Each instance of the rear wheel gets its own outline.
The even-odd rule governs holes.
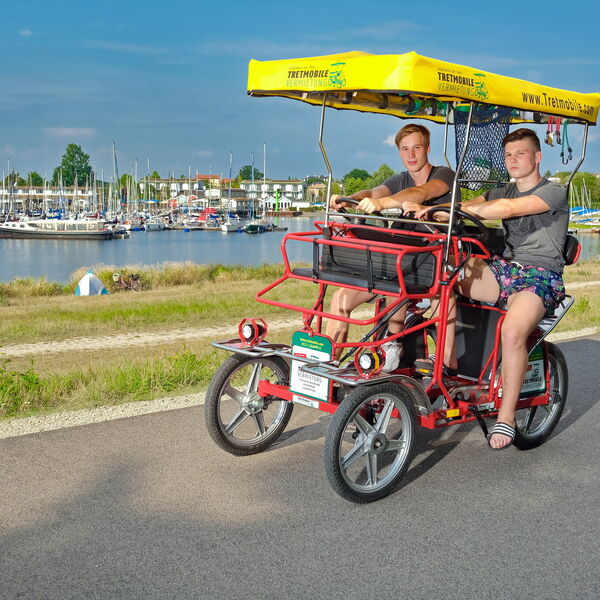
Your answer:
[[[409,394],[398,384],[385,383],[378,385],[359,387],[346,396],[334,415],[327,431],[324,456],[326,473],[331,486],[344,499],[358,503],[365,503],[381,499],[391,492],[406,473],[414,455],[417,430],[417,421],[414,406]]]
[[[546,349],[548,356],[548,367],[550,371],[550,395],[549,404],[521,409],[516,412],[516,419],[517,427],[514,444],[518,448],[524,450],[534,448],[542,444],[550,435],[558,423],[562,414],[566,400],[568,389],[568,372],[566,362],[563,354],[559,348],[553,344],[547,342]]]
[[[287,384],[289,380],[289,366],[283,359],[276,357],[249,357],[241,355],[232,355],[222,364],[213,377],[206,395],[204,412],[207,429],[215,443],[224,450],[235,455],[249,455],[263,451],[279,438],[289,421],[293,410],[293,403],[271,396],[261,397],[257,394],[260,380],[267,380],[273,383]]]

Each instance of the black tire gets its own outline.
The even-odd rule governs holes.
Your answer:
[[[400,385],[387,382],[379,385],[359,387],[347,395],[336,411],[330,423],[326,436],[324,454],[326,475],[333,489],[344,499],[358,503],[367,503],[383,498],[393,491],[408,469],[414,455],[417,435],[417,420],[414,406],[409,394]],[[390,417],[394,407],[399,412],[399,417]]]
[[[568,372],[565,358],[560,349],[552,343],[546,343],[545,348],[548,355],[548,363],[550,371],[550,397],[549,404],[545,405],[518,410],[516,414],[517,429],[513,445],[522,450],[532,449],[542,444],[549,437],[561,418],[568,392]]]
[[[136,292],[138,292],[142,290],[142,284],[139,279],[135,279],[131,281],[131,289]]]
[[[211,437],[220,448],[232,454],[240,456],[254,454],[264,450],[277,440],[287,426],[293,410],[293,403],[273,397],[259,398],[256,393],[259,380],[267,379],[274,383],[289,384],[289,367],[285,360],[277,357],[249,357],[237,354],[228,357],[215,373],[207,391],[204,410],[206,427]]]

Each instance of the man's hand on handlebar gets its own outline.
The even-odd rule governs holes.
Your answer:
[[[361,200],[357,207],[360,210],[367,214],[371,214],[375,212],[380,212],[384,208],[380,200],[375,198],[370,197],[366,197]]]
[[[331,195],[329,204],[331,208],[337,211],[341,208],[345,208],[346,209],[354,205],[351,205],[343,201],[349,198],[357,201],[359,201],[351,196],[344,196],[342,195],[334,194]]]
[[[440,211],[436,212],[430,217],[428,215],[429,211],[434,207],[430,206],[424,207],[420,206],[418,210],[415,213],[415,218],[425,220],[432,220],[440,222],[449,222],[449,214],[445,212]]]
[[[368,197],[361,199],[356,198],[353,196],[332,195],[330,199],[330,207],[335,210],[342,208],[346,209],[350,207],[355,208],[367,214],[371,214],[375,212],[379,212],[383,208],[380,200],[374,198]],[[346,202],[346,200],[352,200],[355,202]]]

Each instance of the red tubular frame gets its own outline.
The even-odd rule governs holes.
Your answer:
[[[404,236],[425,237],[441,243],[436,246],[413,246],[352,237],[328,238],[323,237],[324,225],[334,232],[351,233],[355,224],[315,222],[316,231],[287,233],[282,239],[281,246],[284,268],[284,274],[274,282],[258,292],[256,298],[259,302],[303,313],[305,330],[312,334],[310,323],[317,316],[316,333],[321,333],[322,318],[334,319],[360,326],[372,325],[384,317],[394,308],[408,300],[439,299],[437,315],[405,329],[400,333],[373,341],[333,343],[334,349],[372,347],[422,330],[424,334],[427,327],[438,323],[437,348],[444,348],[447,323],[440,315],[447,315],[452,290],[456,282],[456,277],[452,270],[443,266],[445,234],[426,234],[397,230]],[[347,283],[338,283],[323,279],[293,273],[288,257],[286,245],[291,241],[305,242],[343,247],[368,249],[372,252],[395,255],[399,292],[378,289],[376,285],[371,289]],[[422,426],[430,429],[448,426],[474,420],[473,404],[491,405],[486,411],[486,416],[495,416],[501,404],[501,378],[498,373],[498,360],[500,349],[500,331],[506,311],[484,305],[481,309],[502,313],[496,325],[494,344],[476,381],[459,377],[452,381],[456,384],[462,383],[476,395],[476,399],[454,397],[444,383],[443,372],[443,360],[435,360],[433,374],[425,392],[431,400],[442,394],[448,407],[417,416]],[[329,285],[370,292],[394,299],[386,308],[380,310],[378,302],[373,318],[359,319],[334,315],[323,310],[326,289]],[[404,255],[425,252],[434,254],[436,261],[434,283],[425,293],[406,293],[401,265]],[[266,294],[289,279],[309,281],[319,284],[319,293],[311,309],[265,298]],[[292,402],[294,396],[288,385],[275,384],[268,381],[260,381],[258,390],[261,397],[273,396]],[[550,395],[549,385],[548,356],[545,352],[546,392],[540,395],[519,400],[518,408],[546,404]],[[331,397],[329,402],[312,400],[319,410],[333,414],[340,403]],[[479,241],[473,238],[462,238],[482,253],[472,254],[482,258],[491,256]],[[460,256],[457,240],[453,238],[450,256]]]

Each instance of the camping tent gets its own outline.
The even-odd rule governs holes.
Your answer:
[[[92,270],[88,270],[86,274],[81,278],[76,287],[74,294],[79,296],[110,294],[100,279],[94,274]]]

